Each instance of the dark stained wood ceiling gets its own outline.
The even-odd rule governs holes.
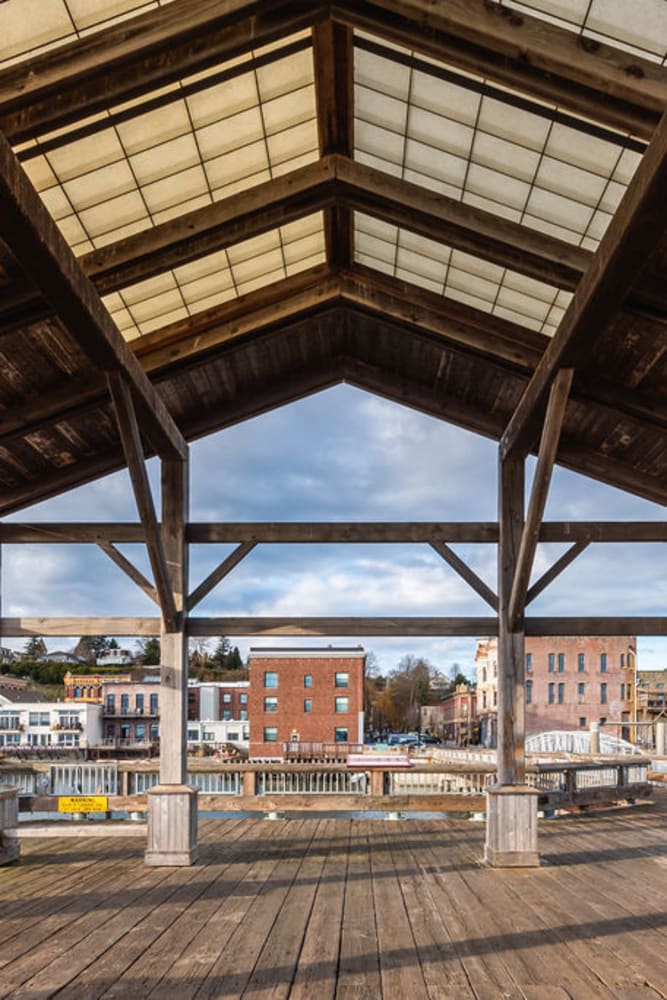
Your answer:
[[[563,29],[480,2],[408,0],[328,4],[179,1],[0,72],[0,126],[15,145],[155,88],[312,26],[320,159],[74,259],[31,196],[20,166],[3,169],[0,215],[0,513],[12,512],[125,465],[104,371],[128,371],[135,397],[156,416],[144,424],[146,454],[178,446],[169,421],[189,440],[343,381],[496,439],[535,451],[550,379],[562,364],[576,368],[557,458],[560,464],[661,504],[667,500],[667,129],[659,117],[667,102],[667,70],[605,46],[582,48]],[[570,113],[587,115],[581,127],[625,128],[647,152],[597,251],[588,250],[354,161],[353,28],[511,86],[531,100],[555,100]],[[126,347],[98,297],[313,213],[324,212],[326,262],[141,336]],[[575,294],[554,338],[364,265],[355,258],[353,221],[357,211]],[[45,258],[36,253],[41,234]]]

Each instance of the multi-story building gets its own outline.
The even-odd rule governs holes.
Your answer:
[[[62,702],[37,701],[29,700],[9,703],[5,701],[0,709],[0,748],[33,747],[86,747],[101,743],[101,706],[92,704],[66,705]]]
[[[637,672],[636,683],[636,721],[640,723],[649,723],[659,719],[667,719],[667,670],[657,671],[642,671]]]
[[[328,647],[315,649],[251,648],[249,656],[250,683],[249,688],[250,757],[282,757],[284,743],[362,743],[364,734],[363,689],[365,654],[362,647],[343,648]]]
[[[244,751],[248,751],[249,741],[249,723],[238,721],[210,720],[189,720],[187,726],[187,740],[189,749],[200,748],[218,748],[226,744],[230,745]]]
[[[132,675],[128,673],[111,675],[107,672],[103,673],[83,674],[74,674],[68,670],[63,677],[64,697],[65,702],[77,702],[102,703],[103,699],[103,684],[110,680],[128,683],[132,681]]]
[[[159,738],[159,693],[160,677],[156,676],[147,678],[142,681],[121,680],[114,677],[105,679],[102,685],[102,696],[103,742],[105,746],[111,746],[120,748],[150,746]]]
[[[636,641],[633,636],[569,637],[527,637],[525,641],[526,663],[525,701],[527,734],[563,729],[567,730],[588,729],[593,722],[605,725],[616,723],[621,728],[623,723],[631,721]],[[478,640],[475,660],[477,665],[477,709],[480,725],[480,741],[486,745],[495,745],[497,741],[498,660],[496,638]]]
[[[229,721],[234,720],[248,722],[248,712],[249,681],[225,682],[202,682],[191,679],[188,683],[188,720],[214,720]]]
[[[442,739],[446,742],[454,743],[459,746],[465,746],[472,743],[476,743],[478,738],[478,724],[476,708],[476,692],[466,684],[459,684],[454,691],[442,700],[443,718],[441,729]]]

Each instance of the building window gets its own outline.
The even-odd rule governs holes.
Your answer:
[[[135,707],[138,714],[143,714],[144,710],[144,693],[137,693],[135,697]]]
[[[487,670],[485,666],[482,671],[482,682],[485,683],[487,682]]]
[[[209,742],[215,742],[215,733],[211,731],[203,731],[202,736],[202,741]]]
[[[345,713],[349,711],[349,697],[335,697],[335,713]]]
[[[625,665],[625,654],[621,652],[620,657],[620,666],[622,669]]]
[[[607,684],[603,682],[600,686],[600,704],[607,704]]]
[[[264,688],[278,688],[278,672],[264,672]]]
[[[304,700],[304,712],[309,713],[312,711],[312,700],[309,698],[305,699]]]
[[[554,697],[555,687],[554,683],[548,683],[548,703],[553,705],[554,701]]]
[[[135,737],[137,741],[145,741],[145,723],[135,723]]]
[[[558,683],[558,704],[563,704],[564,700],[564,687],[565,687],[564,683]]]
[[[585,668],[585,653],[578,653],[578,671],[583,672]]]
[[[150,714],[157,714],[159,701],[158,698],[159,697],[157,693],[152,693],[149,697]]]
[[[346,672],[335,672],[335,688],[347,688],[349,685],[349,674]]]
[[[312,686],[312,676],[311,674],[307,674],[305,675],[304,676],[304,688],[311,688]]]
[[[226,704],[230,704],[231,702],[231,694],[229,693],[224,693],[223,696],[223,703]]]
[[[264,711],[273,713],[278,711],[278,701],[277,697],[273,696],[268,696],[264,698]]]
[[[239,717],[240,721],[247,721],[248,717],[248,711],[244,709],[239,711]]]
[[[494,690],[493,693],[493,706],[496,707],[497,705],[497,690]]]
[[[348,742],[348,729],[344,727],[336,727],[335,729],[334,736],[335,742]]]
[[[157,740],[159,736],[159,724],[155,723],[150,725],[150,736],[151,740]]]
[[[529,679],[526,683],[526,704],[530,704],[532,701],[532,695],[533,681]]]
[[[483,702],[483,709],[487,709],[487,693],[488,692],[484,691],[482,696]]]
[[[607,653],[600,653],[600,672],[606,672],[607,668]]]
[[[224,709],[223,712],[223,721],[227,721],[231,720],[232,716],[232,713],[230,709]]]
[[[239,740],[239,733],[236,731],[228,731],[227,737],[228,741],[233,742],[235,742]]]
[[[115,694],[108,694],[106,697],[106,706],[105,710],[107,714],[114,714],[115,710]]]
[[[121,698],[120,709],[122,714],[127,714],[129,710],[129,694],[121,694]]]
[[[599,721],[599,725],[602,726],[603,726],[606,724],[607,720],[607,718],[605,717],[600,717]]]
[[[585,717],[580,717],[579,720],[579,724],[580,728],[586,728],[587,722],[587,718]]]
[[[198,741],[198,730],[194,729],[188,729],[187,734],[187,741],[194,742]]]
[[[531,654],[530,652],[526,654],[526,672],[532,672],[532,652]]]
[[[625,700],[625,686],[622,682],[620,689],[620,697],[621,701]]]
[[[564,672],[565,666],[565,657],[564,653],[558,653],[558,672]]]
[[[278,738],[278,732],[277,727],[264,727],[263,734],[263,738],[264,742],[277,742]]]
[[[548,653],[548,672],[554,672],[555,668],[555,653]]]
[[[579,683],[577,687],[578,701],[579,704],[583,703],[585,694],[585,683]]]
[[[248,700],[248,695],[244,693],[242,693],[239,698],[240,702],[240,704],[247,704]]]

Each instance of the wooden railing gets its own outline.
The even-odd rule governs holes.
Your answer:
[[[370,754],[368,764],[276,763],[193,760],[188,762],[189,783],[199,789],[199,811],[388,811],[484,812],[486,788],[495,782],[495,767],[487,762],[466,762],[416,763],[409,767],[395,767],[385,761],[377,765]],[[156,761],[99,763],[84,771],[79,764],[51,764],[39,761],[16,766],[0,765],[0,781],[19,787],[21,811],[44,812],[56,811],[59,794],[107,794],[109,811],[144,812],[147,808],[147,792],[160,781]],[[586,761],[556,761],[529,764],[526,781],[539,791],[538,808],[548,810],[611,803],[649,797],[648,759],[623,757]]]

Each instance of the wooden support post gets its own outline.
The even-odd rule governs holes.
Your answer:
[[[145,860],[148,865],[188,866],[197,861],[197,791],[187,786],[187,699],[188,643],[185,605],[188,573],[188,548],[185,538],[185,526],[188,515],[188,464],[179,460],[164,460],[162,466],[162,540],[177,613],[178,629],[168,631],[164,622],[161,637],[160,740],[160,784],[149,791],[148,838]]]
[[[5,787],[0,789],[0,866],[15,860],[19,857],[19,842],[16,838],[7,836],[5,831],[14,830],[18,827],[18,787]]]
[[[500,533],[498,567],[499,600],[498,639],[498,712],[497,785],[488,790],[485,859],[491,865],[500,867],[535,866],[539,864],[537,845],[537,813],[538,791],[525,784],[525,708],[524,695],[525,639],[522,620],[518,631],[511,631],[509,619],[509,600],[516,569],[523,527],[525,462],[522,456],[513,455],[499,462],[499,529]]]
[[[655,736],[656,754],[660,756],[665,756],[667,753],[667,721],[663,720],[655,722]]]

